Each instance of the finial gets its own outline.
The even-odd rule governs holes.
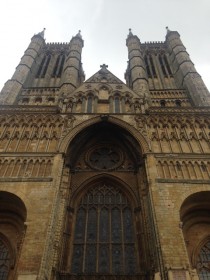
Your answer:
[[[133,29],[129,28],[129,35],[133,35],[132,30]]]
[[[129,38],[129,37],[133,36],[132,30],[133,29],[129,28],[129,33],[127,37]]]
[[[81,30],[80,29],[76,35],[76,37],[78,37],[82,38],[81,34]]]
[[[109,73],[108,69],[107,71],[108,65],[104,64],[100,65],[101,69],[100,69],[99,73],[105,75]]]
[[[108,65],[104,64],[103,64],[99,66],[103,69],[109,68],[108,67]]]
[[[44,40],[44,36],[46,28],[42,28],[44,29],[40,32],[35,35],[40,35]]]
[[[170,28],[169,30],[168,26],[166,26],[167,34],[170,32]]]

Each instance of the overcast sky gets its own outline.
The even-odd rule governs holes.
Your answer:
[[[208,88],[210,89],[210,0],[38,0],[34,1],[28,0],[0,0],[0,32],[1,36],[0,67],[0,88],[2,88],[5,82],[11,78],[20,59],[30,42],[32,36],[46,28],[45,37],[47,42],[69,42],[71,38],[81,29],[84,42],[84,46],[82,56],[83,66],[87,79],[99,70],[101,64],[107,63],[110,71],[124,81],[124,74],[127,63],[127,49],[125,42],[128,33],[128,29],[132,27],[132,32],[140,38],[141,42],[150,41],[164,41],[166,32],[165,27],[167,26],[172,30],[177,30],[180,34],[183,42],[197,70],[201,75]]]

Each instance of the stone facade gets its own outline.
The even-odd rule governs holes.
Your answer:
[[[128,66],[125,74],[126,84],[112,74],[105,64],[101,65],[100,70],[86,81],[82,67],[81,57],[83,42],[80,32],[71,39],[70,43],[45,43],[43,31],[33,36],[11,80],[7,81],[0,95],[0,279],[37,280],[79,279],[84,280],[113,279],[156,279],[183,280],[210,279],[210,220],[209,216],[210,178],[210,95],[201,78],[197,72],[177,32],[168,30],[165,41],[142,43],[130,30],[126,42],[128,49]]]

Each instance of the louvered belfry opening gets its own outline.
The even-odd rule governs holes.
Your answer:
[[[147,256],[149,249],[149,244],[147,240],[146,228],[143,225],[142,218],[140,192],[138,188],[143,187],[146,181],[146,174],[140,147],[137,142],[130,134],[130,133],[119,127],[106,121],[93,125],[79,133],[71,142],[65,158],[65,168],[70,168],[71,179],[69,183],[70,187],[69,200],[67,210],[62,243],[62,249],[60,263],[60,268],[57,272],[57,279],[91,279],[137,279],[141,280],[146,279],[147,266],[149,263]],[[145,231],[145,235],[143,239],[140,233]]]

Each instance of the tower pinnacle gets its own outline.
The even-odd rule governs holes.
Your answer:
[[[166,27],[167,35],[170,31],[170,30],[167,25]]]
[[[129,37],[133,36],[132,30],[133,29],[129,28],[129,33],[127,37]]]
[[[75,37],[80,37],[82,40],[81,31],[82,30],[79,30]]]
[[[46,28],[42,28],[44,29],[40,32],[35,35],[40,35],[44,40],[44,36]]]

